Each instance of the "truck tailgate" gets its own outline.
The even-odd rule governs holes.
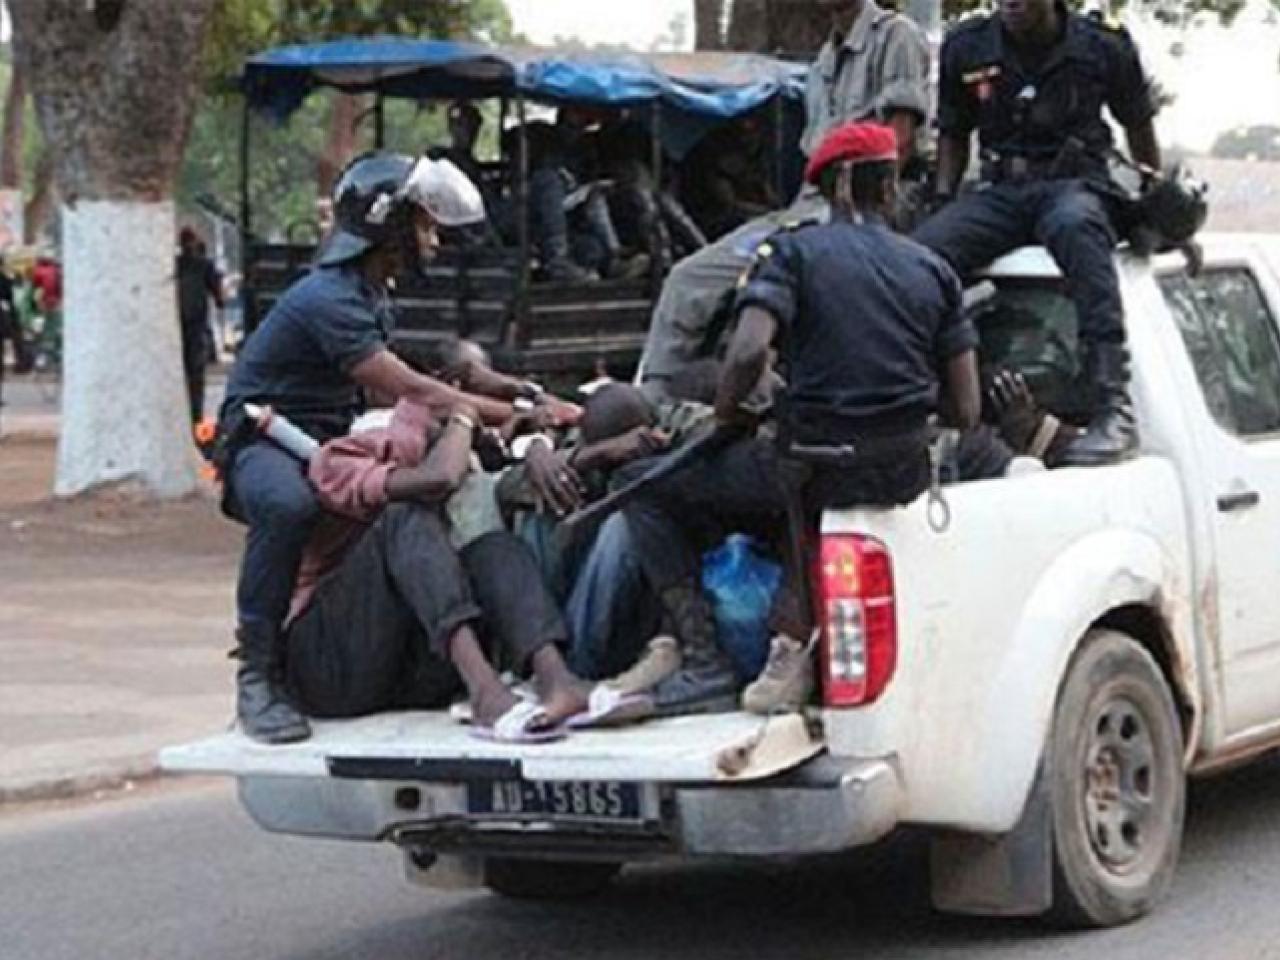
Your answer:
[[[470,764],[478,769],[498,763],[517,767],[521,776],[531,780],[605,780],[663,782],[740,782],[772,776],[801,764],[823,750],[822,740],[812,735],[804,718],[796,714],[764,718],[738,712],[652,721],[627,728],[577,731],[563,741],[546,744],[499,744],[477,739],[468,728],[442,712],[383,713],[357,719],[314,723],[313,738],[301,743],[281,746],[262,746],[236,731],[160,751],[161,768],[174,773],[217,774],[241,777],[325,777],[342,768],[385,766],[412,780],[416,766],[424,777],[445,764],[463,773]]]

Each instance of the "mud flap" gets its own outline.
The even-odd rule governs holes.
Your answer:
[[[1042,760],[1021,818],[1009,833],[993,837],[961,833],[939,834],[931,842],[930,861],[932,903],[940,912],[1004,917],[1040,915],[1052,906],[1052,817]]]

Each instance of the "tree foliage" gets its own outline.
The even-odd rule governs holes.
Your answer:
[[[700,49],[748,49],[763,52],[811,53],[825,38],[826,19],[817,8],[816,0],[733,0],[726,32],[721,27],[726,0],[694,0],[697,44]],[[1203,18],[1214,19],[1229,25],[1251,0],[1111,0],[1106,6],[1115,14],[1123,13],[1127,7],[1139,8],[1167,25],[1187,27]],[[950,22],[968,14],[993,10],[996,0],[941,0],[942,20]],[[905,10],[912,4],[912,0],[881,0],[882,4]],[[1075,8],[1100,6],[1096,1],[1067,0]],[[1272,6],[1280,12],[1280,0],[1269,0]]]
[[[511,39],[511,19],[503,0],[220,0],[204,50],[205,97],[197,114],[179,186],[179,201],[190,210],[199,198],[212,199],[229,212],[236,211],[239,192],[239,147],[242,105],[233,83],[247,57],[272,47],[295,43],[310,43],[350,36],[397,35],[504,42]],[[334,96],[328,92],[314,95],[282,128],[256,116],[252,120],[249,188],[255,233],[277,234],[289,225],[313,218],[318,162],[328,149]],[[441,118],[413,103],[388,102],[385,116],[388,145],[439,142],[445,131]],[[357,135],[361,143],[372,146],[372,118],[362,104]]]

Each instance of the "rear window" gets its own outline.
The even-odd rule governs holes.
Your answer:
[[[978,308],[973,317],[981,338],[980,354],[983,382],[988,384],[997,371],[1006,369],[1023,374],[1039,402],[1059,415],[1071,419],[1087,417],[1088,411],[1084,405],[1085,393],[1077,387],[1081,372],[1077,317],[1074,306],[1058,280],[1019,280],[998,280],[995,297]]]

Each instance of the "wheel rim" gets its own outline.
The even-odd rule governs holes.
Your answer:
[[[1085,755],[1084,812],[1090,846],[1098,861],[1113,872],[1126,873],[1133,869],[1151,847],[1156,826],[1156,792],[1158,784],[1157,753],[1149,722],[1141,709],[1128,697],[1116,695],[1102,703],[1094,715]]]

